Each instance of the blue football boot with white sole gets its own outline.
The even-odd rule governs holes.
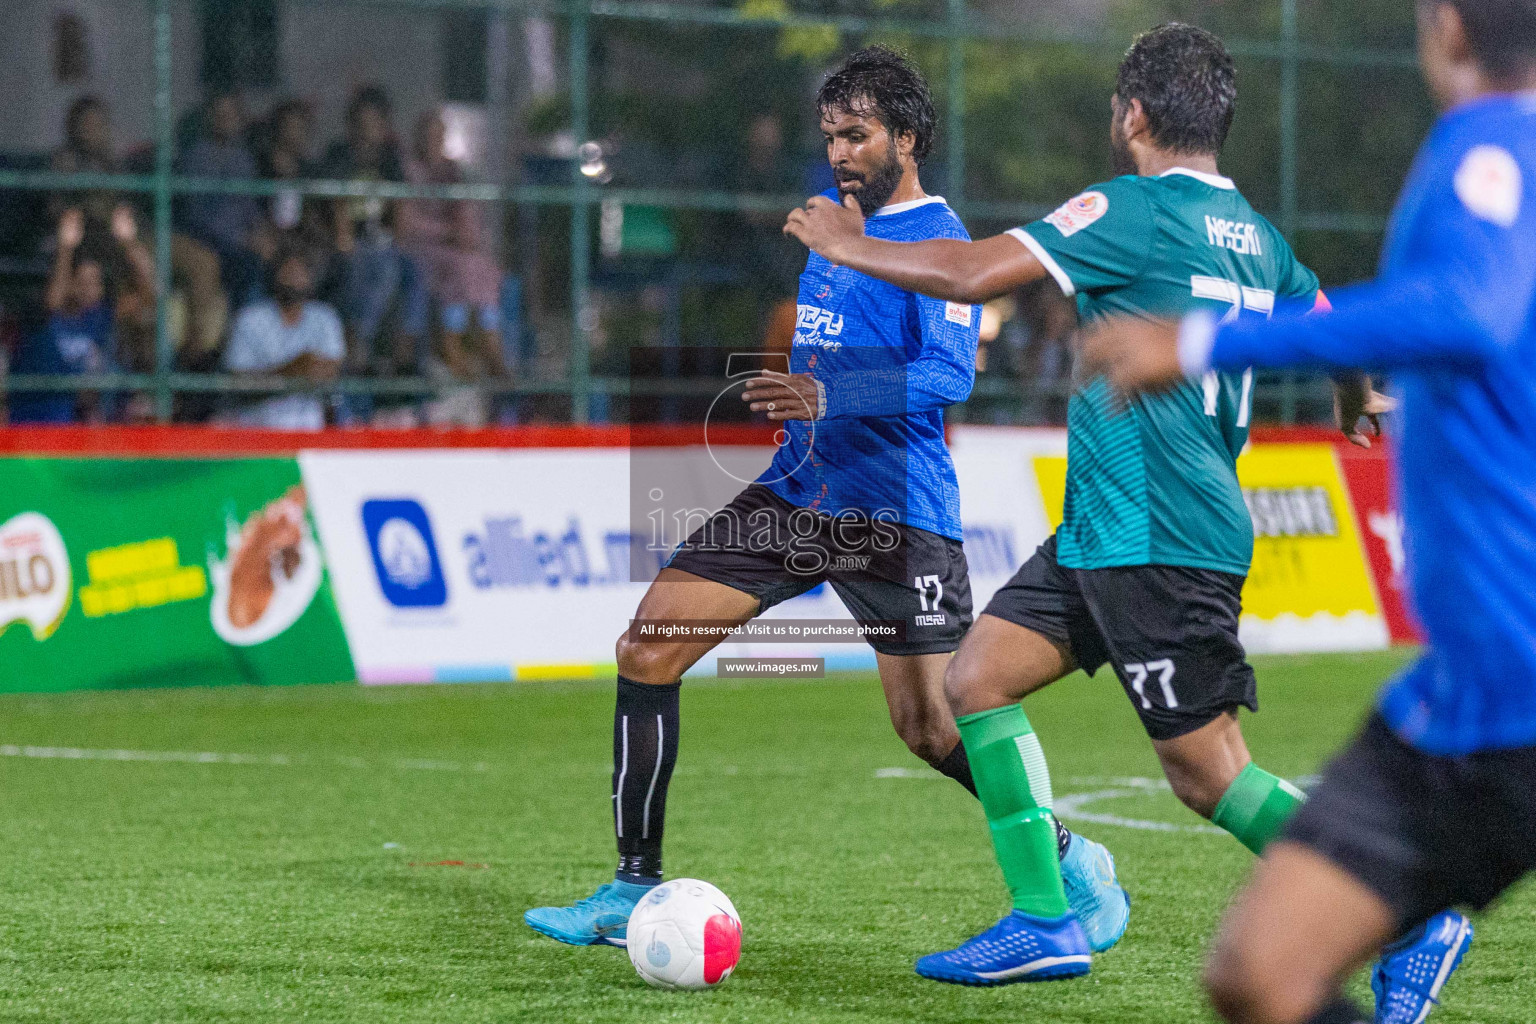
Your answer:
[[[1446,911],[1435,915],[1384,950],[1372,974],[1371,987],[1376,1000],[1374,1024],[1421,1024],[1438,1002],[1439,994],[1449,976],[1456,970],[1472,941],[1474,929],[1471,921],[1460,912]]]
[[[1118,881],[1114,859],[1108,848],[1073,832],[1069,847],[1060,865],[1066,896],[1087,938],[1092,952],[1103,952],[1113,947],[1124,934],[1129,921],[1130,903],[1128,895]]]
[[[1075,915],[1070,911],[1058,918],[1041,918],[1015,910],[989,929],[953,950],[927,955],[916,963],[916,972],[923,977],[942,982],[974,986],[992,986],[1070,978],[1088,974],[1091,964],[1091,953],[1087,939]]]
[[[635,906],[653,887],[615,880],[599,887],[594,894],[567,907],[543,907],[531,909],[524,914],[525,923],[538,932],[565,943],[575,945],[600,945],[625,946],[628,921]]]

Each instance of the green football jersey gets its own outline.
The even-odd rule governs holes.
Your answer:
[[[1235,460],[1247,441],[1252,372],[1192,378],[1168,394],[1139,398],[1124,409],[1101,377],[1080,386],[1069,401],[1068,458],[1064,518],[1058,534],[1058,562],[1076,569],[1154,564],[1192,567],[1247,575],[1253,553],[1252,525],[1236,476]],[[1206,306],[1228,315],[1270,315],[1278,300],[1314,300],[1319,279],[1298,261],[1282,235],[1250,206],[1228,178],[1177,168],[1158,177],[1124,176],[1093,187],[1042,220],[1010,232],[1032,251],[1069,297],[1075,295],[1083,322],[1114,314],[1175,317]]]

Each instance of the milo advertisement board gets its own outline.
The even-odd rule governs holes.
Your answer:
[[[0,458],[0,691],[43,691],[88,688],[340,682],[355,678],[321,548],[316,538],[297,464],[293,459],[203,460],[127,460]]]

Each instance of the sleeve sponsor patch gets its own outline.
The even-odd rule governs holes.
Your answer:
[[[949,322],[965,327],[970,327],[972,323],[972,306],[953,302],[946,302],[945,309],[945,319]]]
[[[1058,229],[1064,237],[1069,237],[1098,220],[1107,212],[1109,204],[1107,197],[1103,193],[1096,191],[1088,191],[1070,200],[1044,219]]]
[[[1454,176],[1454,189],[1459,199],[1474,216],[1506,228],[1513,227],[1518,220],[1521,208],[1523,185],[1520,167],[1508,150],[1497,145],[1480,145],[1471,149],[1464,157]]]

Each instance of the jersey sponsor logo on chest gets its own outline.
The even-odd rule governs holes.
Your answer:
[[[1259,233],[1256,224],[1212,217],[1208,215],[1204,218],[1209,244],[1229,249],[1237,254],[1257,256],[1262,255],[1262,247]]]
[[[829,336],[839,336],[844,328],[844,316],[815,306],[800,304],[797,308],[797,329]]]

